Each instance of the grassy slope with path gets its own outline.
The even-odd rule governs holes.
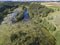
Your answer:
[[[56,31],[53,32],[54,36],[55,34],[56,41],[56,45],[60,45],[60,11],[55,11],[57,12],[52,13],[51,12],[47,18],[52,18],[50,17],[54,18],[52,20],[48,20],[49,22],[54,24],[56,27],[57,28]]]
[[[55,38],[56,38],[56,45],[60,45],[60,11],[56,11],[57,12],[51,13],[49,14],[49,16],[46,17],[50,20],[48,20],[50,23],[53,23],[56,26],[57,29],[56,29],[56,31],[53,32],[54,35],[55,35]],[[55,9],[58,10],[58,8],[60,8],[60,2],[58,3],[57,1],[56,4],[59,4],[59,5],[56,5],[52,7],[50,6],[47,6],[49,8]],[[44,3],[42,3],[43,5],[47,5],[47,3],[44,2]],[[53,3],[53,2],[52,2]],[[55,2],[54,2],[55,3]],[[52,19],[52,20],[51,20]]]
[[[0,38],[1,40],[0,40],[0,43],[4,42],[3,43],[8,43],[10,39],[9,39],[9,37],[11,35],[11,33],[15,33],[15,32],[18,32],[18,30],[22,29],[22,31],[26,30],[26,29],[30,30],[29,29],[32,30],[33,33],[33,29],[30,29],[30,28],[34,28],[32,26],[35,26],[35,24],[34,23],[36,22],[33,20],[30,23],[27,22],[27,24],[29,24],[29,26],[28,26],[29,28],[27,28],[25,29],[24,27],[26,27],[26,24],[25,23],[23,24],[23,23],[17,23],[12,25],[5,25],[4,24],[0,26],[0,33],[1,35],[0,35],[1,37]],[[46,41],[44,40],[44,42],[47,42],[47,40],[49,40],[48,42],[50,42],[50,40],[46,38],[47,40]],[[7,42],[3,41],[6,40]],[[20,8],[17,8],[17,9],[20,9]],[[45,31],[43,31],[43,34]],[[50,34],[49,34],[49,37],[50,37]],[[4,38],[7,37],[7,39]],[[53,37],[51,37],[54,40]],[[54,41],[51,41],[53,43]],[[0,44],[0,45],[3,45],[3,44]],[[48,45],[51,45],[51,44],[48,44]],[[31,27],[29,27],[31,25]],[[42,29],[45,28],[44,27]],[[41,45],[43,45],[43,43]],[[20,27],[22,27],[20,28]],[[35,35],[35,33],[34,34]],[[54,45],[52,44],[52,45]],[[16,9],[15,10],[16,10]],[[37,21],[37,20],[36,21]],[[32,24],[33,23],[33,24]],[[21,26],[22,25],[22,26]],[[36,25],[37,26],[37,25]],[[39,26],[40,26],[40,25]],[[18,28],[17,27],[18,27]],[[36,27],[37,28],[37,27]],[[47,34],[48,35],[48,34]],[[31,41],[30,41],[31,42]],[[14,42],[15,43],[15,42]],[[44,45],[45,45],[45,44]]]
[[[55,36],[56,39],[56,45],[60,45],[60,11],[56,11],[57,12],[51,13],[49,14],[49,16],[48,15],[46,19],[48,18],[49,23],[51,23],[55,25],[57,29],[56,29],[56,31],[53,32],[54,37]],[[42,3],[42,5],[45,5],[46,6],[47,5],[48,8],[51,8],[56,10],[58,10],[58,8],[60,8],[60,2],[58,3],[58,2],[54,2],[55,4],[59,4],[54,6],[53,7],[50,5],[50,6],[48,4],[50,4],[51,2],[50,3],[47,3],[47,2]],[[53,2],[52,2],[53,3]],[[60,9],[59,10],[60,10]]]

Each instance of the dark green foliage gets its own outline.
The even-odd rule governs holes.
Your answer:
[[[10,38],[12,43],[14,41],[18,38],[18,35],[16,34],[12,34]]]
[[[20,37],[21,36],[24,35],[24,37],[27,33],[21,31],[22,32],[19,32]]]
[[[12,2],[2,2],[4,3],[0,3],[0,12],[2,16],[0,20],[2,19],[2,21],[4,17],[8,15],[7,14],[11,13],[14,9],[18,8],[18,7],[20,3],[16,2],[18,3]]]
[[[41,23],[43,26],[44,27],[50,31],[55,31],[56,29],[56,27],[52,24],[48,22],[48,21],[44,19],[44,21],[43,19]]]
[[[15,18],[17,22],[22,20],[23,18],[23,13],[25,12],[22,11],[16,15]]]
[[[0,21],[4,20],[2,19],[3,17],[1,12],[0,15]]]
[[[51,12],[54,12],[54,10],[46,7],[39,4],[31,4],[29,8],[31,18],[32,17],[34,16],[32,15],[41,15],[39,16],[44,17],[49,16],[47,15]]]
[[[11,10],[7,9],[3,11],[3,14],[7,16],[7,14],[11,13],[10,12],[10,11]]]
[[[33,42],[28,45],[40,45],[40,42],[38,37],[36,37],[34,42]]]

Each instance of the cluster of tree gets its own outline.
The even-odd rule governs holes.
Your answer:
[[[24,11],[22,11],[16,15],[15,18],[17,22],[22,20],[24,18],[23,15]]]
[[[31,17],[35,16],[40,15],[40,17],[44,17],[49,16],[47,15],[51,12],[54,12],[54,10],[50,8],[48,8],[44,6],[43,6],[40,4],[31,4],[29,9],[30,15]]]
[[[44,28],[49,29],[47,30],[54,32],[52,31],[56,31],[56,27],[51,23],[50,23],[45,19],[41,21],[41,25],[42,24]]]
[[[16,2],[3,2],[1,3],[0,4],[0,20],[4,20],[2,19],[7,16],[7,14],[11,13],[11,12],[19,6],[17,5],[21,3],[17,3],[16,5]]]
[[[38,21],[36,22],[42,24],[44,28],[48,29],[50,31],[55,31],[56,29],[56,27],[52,24],[51,24],[45,19],[43,18],[46,17],[47,17],[49,13],[55,12],[54,11],[54,10],[45,6],[40,5],[42,4],[39,4],[35,3],[37,4],[34,3],[29,6],[31,8],[27,9],[29,10],[29,14],[30,18],[33,18],[31,19]]]

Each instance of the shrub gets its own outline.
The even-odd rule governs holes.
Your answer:
[[[16,34],[12,34],[10,38],[12,43],[14,41],[17,39],[18,39],[18,35]]]
[[[23,19],[23,13],[25,12],[22,11],[15,16],[16,21],[19,21]]]

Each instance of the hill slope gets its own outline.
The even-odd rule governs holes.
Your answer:
[[[47,23],[50,24],[47,21],[46,22],[44,17],[47,17],[49,13],[54,12],[54,10],[53,9],[47,8],[47,7],[40,5],[40,3],[37,3],[35,4],[35,3],[31,3],[27,5],[26,3],[22,3],[21,5],[18,5],[20,6],[23,5],[24,6],[25,5],[25,7],[27,7],[28,10],[29,11],[29,17],[30,19],[26,21],[25,21],[22,19],[22,20],[20,20],[17,22],[16,23],[10,23],[10,24],[7,23],[0,25],[0,33],[1,35],[0,35],[0,38],[1,40],[0,40],[0,45],[55,45],[56,42],[55,41],[56,41],[54,37],[52,34],[50,34],[49,29],[50,29],[50,27],[47,26],[50,26],[50,25],[47,25]],[[19,17],[21,15],[23,16],[24,12],[22,12],[22,14],[19,14],[16,17],[21,18],[21,17]],[[51,30],[56,30],[54,28],[51,28]],[[7,21],[9,17],[7,16],[8,18],[7,18]],[[45,24],[43,25],[43,24]],[[25,4],[26,4],[26,5]],[[23,7],[22,7],[23,8]],[[23,10],[24,11],[24,10]],[[5,21],[5,20],[4,20]],[[52,27],[53,27],[53,26]],[[47,27],[48,27],[48,28]]]

